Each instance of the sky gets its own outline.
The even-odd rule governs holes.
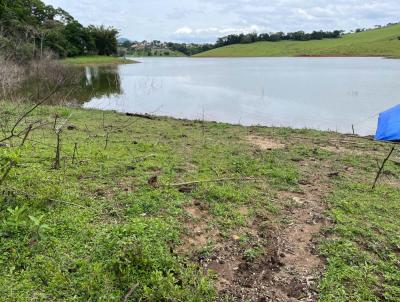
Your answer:
[[[103,24],[113,26],[120,30],[120,36],[138,41],[147,40],[154,40],[184,42],[215,42],[217,38],[234,33],[294,31],[332,30],[339,29],[347,31],[358,28],[368,28],[393,22],[400,22],[400,0],[144,0],[44,0],[44,3],[63,8],[84,25],[94,24],[98,25]]]

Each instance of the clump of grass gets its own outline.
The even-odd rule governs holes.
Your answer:
[[[243,254],[243,257],[246,261],[251,262],[252,262],[258,258],[263,252],[263,250],[262,249],[257,247],[258,248],[250,248],[245,250]]]
[[[399,285],[400,281],[400,275],[398,271],[400,239],[400,205],[398,201],[400,197],[400,191],[392,187],[382,186],[376,191],[371,191],[371,184],[343,183],[329,199],[331,206],[330,213],[336,223],[333,228],[334,238],[325,240],[321,246],[321,252],[327,259],[328,263],[324,278],[320,286],[321,294],[320,301],[398,301],[400,297]]]

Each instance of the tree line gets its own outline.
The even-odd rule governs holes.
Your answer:
[[[246,44],[263,41],[276,42],[288,40],[295,41],[307,41],[314,40],[331,39],[335,39],[339,38],[343,35],[344,31],[340,30],[330,31],[324,31],[314,31],[310,33],[307,33],[303,31],[299,31],[286,33],[282,32],[272,33],[264,33],[260,34],[256,33],[243,34],[234,34],[223,37],[218,39],[215,45],[216,47],[220,47],[235,44]]]
[[[290,32],[286,33],[282,32],[268,33],[250,33],[246,34],[242,33],[238,34],[233,34],[218,38],[215,43],[200,44],[198,43],[187,43],[165,42],[168,48],[174,51],[178,51],[188,56],[194,55],[203,52],[225,46],[236,44],[246,44],[264,41],[270,42],[289,41],[306,41],[328,39],[339,39],[346,33],[342,30],[325,31],[321,30],[319,31],[314,31],[309,33],[302,31]],[[358,33],[366,31],[373,30],[373,28],[358,28],[358,29],[350,31],[350,33]],[[389,23],[386,25],[376,25],[375,29],[396,25],[400,23]],[[130,40],[122,42],[124,47],[129,48],[132,44]],[[155,44],[160,43],[160,41],[153,41]],[[398,38],[400,41],[400,36]]]
[[[75,56],[87,54],[112,55],[117,53],[117,42],[118,30],[112,27],[98,26],[91,25],[86,28],[76,20],[67,12],[63,9],[44,4],[41,0],[0,0],[0,53],[8,58],[20,61],[25,61],[44,56],[50,52],[62,58],[63,57]]]
[[[219,38],[214,44],[210,43],[205,44],[189,43],[178,43],[170,42],[166,43],[167,47],[172,50],[177,51],[189,56],[224,46],[236,44],[246,44],[263,41],[275,42],[287,40],[298,41],[304,41],[328,39],[334,39],[342,37],[344,31],[338,30],[333,31],[314,31],[311,33],[306,33],[302,31],[287,33],[280,32],[276,33],[264,33],[260,34],[256,33],[242,34],[234,34]],[[125,41],[124,43],[130,43]]]

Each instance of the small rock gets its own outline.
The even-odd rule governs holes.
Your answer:
[[[240,237],[238,235],[234,235],[233,234],[232,239],[236,241],[240,240]]]
[[[293,195],[292,200],[298,204],[303,204],[304,203],[302,199],[302,198],[295,196],[294,197]]]
[[[299,180],[298,184],[299,183],[301,185],[310,185],[311,183],[309,181],[305,180]]]

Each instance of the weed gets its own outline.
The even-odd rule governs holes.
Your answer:
[[[263,252],[264,251],[260,248],[259,247],[255,248],[250,248],[245,250],[243,254],[243,257],[246,261],[251,262],[252,262],[258,258]]]

